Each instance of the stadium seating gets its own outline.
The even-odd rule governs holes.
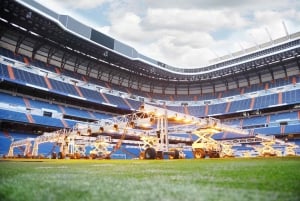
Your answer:
[[[30,114],[34,123],[43,125],[48,126],[60,127],[62,128],[67,126],[72,128],[76,122],[68,119],[62,119],[64,115],[69,115],[74,117],[78,117],[95,120],[100,119],[107,118],[111,118],[111,115],[106,114],[94,111],[93,112],[86,110],[69,106],[64,106],[39,100],[17,96],[13,96],[9,94],[4,93],[0,93],[0,105],[8,103],[12,107],[1,108],[0,118],[13,121],[18,121],[27,123],[31,123],[30,122],[27,115]],[[63,121],[66,121],[65,126]],[[46,111],[49,114],[45,114]]]
[[[231,89],[221,92],[197,94],[187,96],[183,95],[173,95],[144,92],[135,89],[131,89],[102,81],[86,76],[75,73],[66,69],[62,70],[58,67],[43,62],[38,60],[32,60],[23,55],[16,54],[4,48],[0,48],[0,54],[13,60],[4,61],[0,65],[0,78],[7,81],[30,87],[36,87],[49,90],[50,92],[85,100],[87,103],[91,102],[99,104],[110,105],[119,109],[131,111],[138,110],[143,103],[143,100],[160,101],[165,101],[169,103],[164,106],[159,106],[181,113],[188,114],[199,117],[213,116],[225,114],[233,114],[245,111],[258,110],[266,108],[271,108],[280,105],[296,104],[300,102],[300,89],[296,87],[300,80],[300,76],[293,76],[259,84],[255,84],[245,87]],[[10,108],[0,108],[0,119],[6,120],[59,128],[67,127],[71,128],[79,121],[65,118],[64,115],[92,120],[94,120],[113,117],[110,115],[70,105],[53,103],[46,100],[38,100],[33,97],[23,97],[0,92],[0,104],[10,105]],[[237,127],[249,128],[254,129],[254,133],[262,133],[268,135],[284,135],[288,134],[299,133],[300,119],[299,111],[286,111],[273,114],[239,117],[239,119],[223,120],[226,124]],[[124,150],[118,154],[125,154],[128,158],[138,155],[138,150],[135,148]],[[215,136],[216,139],[234,138],[239,136],[231,133],[220,133]],[[29,112],[35,109],[55,113],[57,116],[48,116],[42,113],[38,114]],[[10,141],[3,135],[0,142],[6,145],[0,151],[1,155],[7,150],[7,145]],[[45,143],[43,154],[45,154],[53,144],[47,145]],[[22,67],[14,65],[14,61],[23,64]],[[281,87],[290,86],[287,90],[282,90]],[[280,122],[288,122],[288,125],[281,125]],[[48,72],[47,76],[40,72],[44,71]],[[12,107],[23,108],[21,111]],[[77,85],[77,81],[83,83]],[[107,90],[101,91],[104,87]],[[51,72],[53,76],[48,76]]]

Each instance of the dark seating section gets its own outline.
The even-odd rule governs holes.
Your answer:
[[[267,116],[256,116],[258,117],[248,118],[243,119],[242,124],[243,127],[250,126],[256,126],[265,125],[267,122]]]
[[[9,104],[10,108],[1,108],[0,118],[5,120],[17,121],[27,123],[31,123],[26,115],[29,114],[32,116],[34,123],[47,126],[47,125],[55,127],[59,127],[61,128],[65,127],[63,120],[71,129],[77,121],[72,121],[68,119],[63,119],[63,115],[67,115],[89,119],[93,119],[96,120],[106,118],[111,118],[112,116],[108,114],[102,113],[99,111],[90,111],[79,108],[77,108],[70,106],[60,105],[40,100],[33,99],[29,98],[25,98],[18,96],[13,96],[9,94],[4,93],[0,93],[0,104]],[[32,114],[31,115],[30,110],[35,110],[37,109],[41,110],[40,115]],[[23,107],[25,109],[22,111],[17,111],[19,107]],[[53,113],[61,114],[60,118],[54,115]],[[49,112],[46,115],[45,112]]]
[[[0,76],[2,79],[9,78],[9,74],[8,71],[7,66],[1,63],[0,64]]]
[[[280,112],[274,113],[267,115],[263,116],[257,115],[258,116],[247,117],[240,119],[228,119],[223,122],[229,125],[237,125],[246,126],[253,125],[272,124],[276,123],[278,124],[283,121],[299,121],[300,119],[300,111],[287,111],[283,112]]]
[[[248,98],[240,100],[237,100],[220,103],[213,104],[211,103],[203,105],[203,104],[198,106],[194,105],[188,105],[186,111],[182,105],[174,106],[167,106],[167,109],[173,110],[177,112],[183,113],[187,113],[194,116],[203,117],[208,115],[212,116],[216,115],[240,112],[250,110],[256,110],[265,108],[269,108],[284,104],[284,105],[291,104],[300,103],[300,89],[296,89],[290,91],[282,92],[280,97],[279,93],[273,94],[268,94],[252,98]]]
[[[203,117],[205,116],[205,112],[206,106],[188,106],[188,110],[190,115],[195,116]]]
[[[218,114],[222,114],[226,112],[226,107],[228,103],[219,103],[221,104],[217,104],[211,105],[208,109],[208,113],[209,115]]]
[[[131,109],[129,105],[126,104],[126,103],[121,97],[108,94],[104,94],[107,99],[109,104],[112,104],[117,106],[117,107],[121,109],[125,109],[129,110]]]
[[[41,61],[37,60],[31,60],[30,63],[31,65],[37,67],[41,69],[55,73],[57,73],[56,68],[56,67],[50,64],[47,64]]]
[[[29,84],[34,85],[38,87],[42,87],[51,91],[68,96],[72,96],[84,98],[93,102],[98,103],[105,103],[115,105],[120,108],[129,110],[132,109],[137,110],[142,103],[138,101],[130,100],[131,104],[129,105],[124,99],[119,96],[107,94],[100,95],[102,94],[96,90],[92,90],[88,88],[80,87],[64,82],[62,76],[62,81],[57,80],[48,78],[51,86],[51,90],[47,85],[45,80],[42,76],[22,70],[16,68],[12,68],[13,73],[15,77],[12,81],[17,82],[23,84]],[[6,79],[11,80],[10,76],[8,72],[8,67],[2,64],[0,70],[2,73],[1,75]],[[106,99],[103,97],[105,95]]]
[[[271,127],[259,128],[255,128],[255,133],[259,133],[267,135],[284,135],[286,133],[294,134],[299,133],[299,124],[297,125],[289,125],[283,126]]]
[[[287,133],[290,134],[294,134],[299,133],[300,129],[300,111],[288,111],[286,112],[274,113],[269,115],[263,116],[258,116],[246,117],[242,119],[238,119],[226,120],[222,123],[228,124],[226,125],[237,126],[243,128],[254,128],[254,133],[258,133],[272,135],[282,135]]]
[[[231,102],[230,108],[228,112],[229,113],[233,113],[239,111],[245,110],[249,110],[250,108],[251,103],[251,99],[248,98],[248,99],[239,100]]]
[[[93,102],[100,103],[101,103],[105,102],[104,98],[101,96],[100,92],[97,92],[96,90],[96,92],[90,89],[86,88],[80,87],[80,90],[84,97],[85,97]]]
[[[136,100],[128,99],[127,100],[128,102],[131,107],[131,108],[135,109],[139,109],[141,107],[142,103],[142,102]]]
[[[31,108],[35,108],[44,109],[53,110],[58,112],[62,112],[63,114],[63,112],[59,106],[59,105],[39,100],[27,98],[29,104]],[[0,98],[2,95],[4,94],[0,94]]]
[[[47,88],[47,86],[44,79],[40,76],[36,74],[28,72],[29,71],[21,70],[15,68],[13,69],[14,73],[15,79],[20,82],[20,81],[26,84],[30,84],[45,88]]]
[[[49,79],[50,82],[53,89],[54,90],[57,92],[61,93],[65,95],[69,95],[80,96],[73,85],[66,83],[62,81],[58,81],[53,79]]]
[[[177,112],[180,113],[185,113],[183,114],[187,113],[184,111],[184,107],[180,106],[167,106],[166,109],[172,110]]]
[[[300,101],[300,91],[299,89],[297,90],[288,91],[283,93],[282,94],[282,103],[290,104],[295,103],[299,103]]]
[[[233,133],[225,132],[221,132],[219,133],[218,133],[212,136],[213,139],[218,140],[230,139],[239,138],[245,138],[251,136],[249,135],[245,135]]]
[[[0,119],[2,120],[13,121],[11,122],[17,121],[15,122],[29,123],[28,119],[27,118],[25,113],[24,113],[13,111],[2,109],[0,109]]]
[[[289,121],[294,120],[298,120],[300,116],[299,117],[300,113],[299,111],[297,112],[289,112],[277,113],[273,115],[270,115],[270,122],[275,122],[287,120]]]
[[[270,106],[279,104],[278,101],[278,94],[274,94],[270,95],[260,96],[255,98],[255,102],[253,108],[251,109],[258,109],[265,108]]]
[[[6,103],[12,106],[21,106],[26,107],[26,105],[23,98],[19,96],[9,94],[5,93],[0,93],[0,103],[3,102],[1,103]]]

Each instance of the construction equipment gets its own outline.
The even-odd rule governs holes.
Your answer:
[[[34,138],[27,138],[25,139],[18,140],[16,141],[12,141],[12,142],[10,146],[9,151],[7,156],[10,157],[14,157],[14,149],[16,148],[20,148],[25,146],[25,148],[23,150],[23,157],[30,157],[31,155],[32,140],[33,142],[34,140]]]
[[[234,153],[232,149],[232,144],[221,142],[223,141],[217,141],[212,138],[212,135],[221,132],[217,130],[212,128],[206,128],[208,129],[203,129],[193,132],[198,136],[197,140],[193,142],[192,147],[194,158],[199,159],[204,158],[207,156],[211,158],[217,158],[222,157],[220,158],[230,157],[234,157]]]
[[[39,136],[35,138],[34,139],[34,143],[32,151],[32,157],[40,157],[38,153],[39,147],[39,145],[45,143],[50,142],[54,143],[58,146],[60,150],[57,157],[56,154],[52,154],[52,158],[57,158],[55,157],[62,158],[63,158],[64,149],[66,149],[64,146],[66,142],[65,142],[67,134],[68,134],[68,130],[64,129],[63,130],[59,130],[54,132],[46,132]]]
[[[290,144],[285,147],[285,156],[296,156],[296,152],[295,149],[299,147],[298,145],[290,143]]]
[[[111,138],[108,136],[98,136],[94,143],[93,144],[93,148],[90,152],[89,157],[92,159],[98,158],[105,159],[110,159],[111,152],[107,150],[111,142]]]
[[[44,143],[50,142],[55,144],[55,146],[59,146],[59,151],[57,155],[55,152],[51,153],[51,158],[55,158],[62,159],[66,157],[73,159],[87,157],[86,152],[86,147],[90,146],[93,148],[90,153],[91,158],[97,158],[106,157],[109,153],[108,148],[111,142],[111,136],[99,136],[95,137],[87,136],[81,136],[79,130],[62,129],[54,132],[47,132],[35,138],[28,138],[12,142],[10,146],[8,157],[14,157],[14,148],[26,146],[23,152],[23,156],[29,157],[40,158],[39,151],[39,146]],[[32,151],[31,152],[32,142],[34,142]]]
[[[257,134],[256,137],[262,139],[262,142],[258,145],[252,146],[254,149],[258,154],[258,156],[262,157],[279,156],[295,156],[296,154],[295,149],[299,147],[298,146],[292,143],[286,142],[282,140],[274,138],[276,137],[272,135],[270,136],[263,135],[261,134]],[[275,145],[280,146],[284,148],[284,150],[280,150],[275,148]]]
[[[74,159],[85,158],[89,157],[93,159],[98,158],[106,158],[106,155],[108,155],[108,146],[110,145],[111,139],[109,136],[96,136],[98,137],[84,136],[79,135],[78,136],[79,132],[71,131],[55,137],[55,133],[51,135],[54,137],[52,138],[48,138],[48,142],[54,142],[60,146],[60,151],[58,154],[57,158],[61,159],[67,157]],[[93,148],[87,156],[86,149],[87,145]],[[39,136],[39,138],[45,138],[45,136],[41,135],[43,136]],[[47,142],[47,139],[44,139],[43,142]],[[40,145],[40,139],[39,141],[38,139],[39,143]]]
[[[181,149],[174,147],[170,148],[169,141],[169,134],[168,119],[171,118],[171,114],[175,112],[173,112],[166,109],[161,108],[157,108],[153,106],[150,106],[150,108],[145,109],[145,106],[142,111],[146,113],[150,113],[155,120],[157,126],[156,129],[153,129],[151,135],[145,135],[141,136],[142,143],[140,155],[139,159],[163,159],[165,155],[168,155],[170,159],[176,159],[185,158],[185,154],[183,153]]]
[[[102,119],[96,122],[88,123],[79,123],[72,129],[64,129],[50,133],[46,133],[34,139],[13,142],[8,155],[13,157],[13,148],[20,146],[26,146],[25,156],[30,153],[31,141],[34,141],[32,156],[37,158],[38,154],[39,145],[46,142],[52,142],[60,148],[57,158],[63,158],[67,157],[72,158],[110,158],[111,154],[120,149],[123,142],[129,140],[140,141],[140,159],[163,159],[166,155],[171,159],[186,158],[182,148],[187,143],[192,146],[192,150],[195,159],[199,159],[207,157],[214,158],[234,157],[235,155],[233,148],[237,143],[254,144],[262,143],[254,148],[260,156],[266,156],[281,155],[278,151],[273,148],[274,143],[286,146],[286,155],[295,155],[295,147],[284,143],[273,136],[269,136],[249,134],[249,131],[222,124],[219,120],[211,117],[205,118],[199,118],[186,114],[180,113],[163,108],[144,104],[139,111],[126,115],[122,115],[107,119]],[[211,137],[220,132],[238,133],[243,137],[229,140],[216,140]],[[171,136],[180,133],[189,135],[190,138],[177,137]],[[193,141],[191,135],[199,136],[197,140]],[[91,151],[87,153],[87,146],[93,147]],[[110,151],[107,150],[110,146],[114,148]]]
[[[234,157],[234,152],[232,148],[234,144],[233,142],[227,141],[218,141],[212,138],[212,136],[216,134],[221,132],[226,131],[237,133],[246,136],[248,135],[248,132],[244,130],[238,128],[234,128],[223,124],[217,119],[209,117],[209,118],[204,119],[206,123],[201,125],[198,129],[197,129],[192,133],[198,136],[198,139],[194,141],[192,145],[192,149],[194,156],[194,158],[199,159],[207,157],[213,158],[217,158]]]
[[[275,142],[273,141],[267,141],[263,142],[259,145],[253,146],[253,147],[258,154],[259,157],[263,157],[278,156],[282,156],[281,151],[277,150],[271,146],[275,144]]]
[[[140,150],[141,150],[140,154],[139,159],[163,159],[164,155],[168,155],[169,159],[184,159],[185,155],[181,148],[179,147],[168,145],[168,147],[166,142],[161,142],[159,137],[155,136],[142,136],[141,139]]]

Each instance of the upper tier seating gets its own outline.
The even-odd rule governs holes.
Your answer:
[[[204,100],[208,100],[222,98],[230,96],[253,92],[286,85],[300,80],[299,76],[295,77],[296,76],[291,77],[288,79],[281,78],[276,80],[272,82],[268,82],[261,84],[253,84],[248,87],[243,87],[239,89],[231,89],[223,92],[209,93],[189,95],[190,96],[182,95],[165,95],[152,93],[142,92],[138,90],[133,89],[129,89],[125,87],[107,83],[93,78],[84,76],[65,69],[61,69],[50,64],[46,64],[40,61],[36,60],[32,60],[25,56],[19,54],[15,54],[9,50],[0,47],[0,54],[27,64],[27,66],[30,64],[37,67],[45,69],[58,74],[58,75],[72,77],[72,78],[91,83],[112,89],[119,90],[128,93],[133,93],[147,98],[151,98],[160,100],[173,101],[187,101]],[[31,74],[21,72],[15,68],[15,73],[18,81],[22,81],[31,84],[36,84],[39,86],[47,88],[47,86],[43,77],[35,76],[31,76]],[[62,92],[62,90],[67,90],[63,93],[65,93],[77,96],[81,96],[80,92],[73,88],[76,88],[70,84],[65,84],[59,85],[56,80],[50,79],[51,84],[53,82],[53,88],[57,90],[57,92]],[[121,108],[128,108],[127,104],[124,104],[122,100],[118,100]],[[3,75],[9,77],[8,73],[4,68]]]

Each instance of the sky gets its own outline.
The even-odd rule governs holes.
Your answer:
[[[45,6],[55,11],[60,14],[65,14],[71,16],[81,22],[126,44],[134,48],[140,53],[154,59],[175,67],[188,68],[205,66],[209,64],[212,60],[225,55],[230,55],[235,52],[272,40],[300,31],[300,0],[62,0],[36,0]]]

